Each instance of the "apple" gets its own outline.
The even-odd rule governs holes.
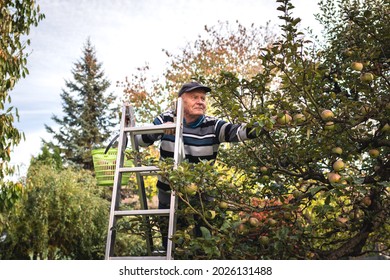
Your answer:
[[[334,225],[337,227],[343,228],[346,227],[346,224],[340,220],[338,219],[337,218],[334,222]]]
[[[268,222],[269,226],[273,227],[277,225],[277,221],[275,219],[271,218],[268,220]]]
[[[332,153],[336,154],[341,155],[343,151],[341,147],[335,147],[332,149]]]
[[[270,240],[271,239],[267,236],[260,236],[258,239],[260,243],[260,244],[265,246],[269,244]]]
[[[356,71],[361,71],[363,68],[363,64],[360,62],[352,62],[351,64],[351,68]]]
[[[284,113],[284,114],[277,118],[277,123],[283,125],[289,124],[291,122],[292,118],[288,113]]]
[[[353,55],[353,51],[350,49],[346,49],[344,52],[345,56],[350,57]]]
[[[265,166],[264,166],[260,167],[260,169],[261,173],[265,174],[266,172],[267,174],[268,168]]]
[[[333,167],[334,171],[338,172],[339,171],[343,170],[345,168],[345,164],[342,160],[338,160],[333,163]]]
[[[269,181],[270,179],[271,178],[267,175],[264,175],[260,178],[264,181]]]
[[[369,151],[369,155],[373,158],[377,158],[378,157],[380,153],[378,149],[370,149]]]
[[[296,114],[293,117],[294,122],[298,124],[301,124],[306,121],[306,118],[304,114],[300,113]]]
[[[385,133],[386,133],[390,132],[390,125],[387,123],[382,127],[381,131]]]
[[[324,120],[329,120],[333,118],[334,118],[334,114],[331,110],[325,109],[327,110],[322,111],[320,115],[323,121]]]
[[[372,202],[370,197],[368,196],[367,196],[363,198],[362,202],[366,207],[367,205],[367,207],[371,205]]]
[[[352,210],[349,214],[349,219],[352,220],[358,219],[362,217],[365,214],[360,210],[356,211],[355,209],[353,212]]]
[[[222,200],[219,204],[219,208],[223,209],[227,209],[228,207],[228,203],[223,201]]]
[[[327,178],[328,176],[328,181],[331,183],[336,183],[340,181],[341,177],[339,174],[333,172],[329,172]]]
[[[334,122],[326,122],[324,128],[326,130],[330,130],[328,131],[333,130],[334,130],[335,127]]]
[[[249,218],[249,224],[253,227],[258,227],[260,226],[260,222],[256,217],[253,217]]]
[[[236,229],[236,232],[241,235],[247,234],[249,230],[248,231],[248,227],[245,224],[241,223],[241,225],[240,223]]]
[[[185,186],[183,192],[183,193],[191,196],[195,195],[198,190],[198,188],[196,184],[192,183],[190,184]]]
[[[361,74],[360,79],[363,82],[368,83],[374,80],[374,75],[372,73],[369,72]]]

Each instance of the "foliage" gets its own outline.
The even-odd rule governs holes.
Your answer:
[[[19,79],[28,75],[27,62],[28,54],[25,49],[30,43],[28,37],[31,26],[37,26],[38,22],[44,18],[44,15],[40,13],[39,6],[30,0],[16,1],[4,0],[0,2],[0,19],[1,23],[0,32],[0,234],[2,234],[4,229],[8,223],[8,219],[2,213],[12,209],[13,205],[21,194],[21,190],[20,183],[15,183],[3,180],[5,177],[13,173],[14,168],[8,165],[11,155],[11,151],[14,146],[19,144],[24,136],[14,125],[14,121],[19,119],[18,110],[12,106],[5,106],[11,103],[10,91],[14,88]]]
[[[40,165],[47,165],[52,166],[55,170],[60,170],[64,168],[63,163],[62,157],[61,157],[59,148],[58,147],[54,147],[53,151],[47,144],[44,144],[41,149],[42,153],[35,157],[33,156],[31,159],[30,164],[30,168],[31,166]]]
[[[390,13],[387,1],[376,0],[354,1],[320,1],[321,14],[317,17],[325,27],[325,42],[315,44],[316,36],[311,38],[299,29],[300,19],[292,16],[293,6],[291,0],[278,0],[282,34],[271,44],[258,45],[257,52],[262,66],[253,75],[243,76],[237,71],[220,71],[217,76],[204,73],[198,78],[213,87],[210,97],[216,115],[235,123],[244,122],[260,133],[262,126],[268,130],[256,139],[240,144],[227,145],[219,154],[223,169],[204,163],[192,166],[185,163],[176,171],[162,164],[162,174],[179,194],[185,206],[180,212],[187,221],[174,237],[178,258],[275,259],[341,259],[367,256],[371,254],[389,255],[389,178],[390,174],[389,149],[389,68],[388,47],[390,43],[388,20]],[[183,191],[188,184],[195,184],[198,192],[193,196]],[[173,76],[166,84],[180,85],[183,80]],[[202,52],[203,61],[212,60],[213,53]],[[351,62],[362,62],[363,69],[353,66]],[[213,197],[210,203],[205,202],[204,195]]]
[[[31,165],[28,172],[27,184],[24,188],[24,195],[16,204],[13,210],[8,212],[10,221],[5,240],[0,243],[1,259],[103,259],[109,207],[107,200],[101,198],[103,189],[97,186],[96,181],[90,172],[85,170],[76,171],[69,168],[60,170],[41,162]]]
[[[61,97],[63,101],[64,117],[53,116],[52,119],[60,126],[58,132],[46,125],[47,131],[53,135],[57,143],[50,143],[50,146],[58,146],[67,161],[76,164],[82,165],[84,169],[92,170],[93,166],[92,161],[91,150],[95,147],[99,147],[111,137],[112,128],[115,126],[115,113],[117,110],[114,106],[115,99],[112,93],[106,96],[104,94],[110,85],[110,83],[104,76],[102,68],[102,64],[97,61],[95,50],[88,38],[83,50],[83,55],[80,61],[76,62],[72,71],[74,81],[66,81],[67,90],[63,90]]]
[[[125,99],[134,105],[137,117],[137,121],[141,123],[148,123],[164,109],[171,105],[172,101],[175,100],[180,87],[184,82],[201,77],[217,77],[222,70],[240,73],[240,77],[249,77],[261,70],[261,61],[258,56],[257,47],[270,42],[274,39],[274,35],[268,22],[265,26],[259,27],[252,25],[248,28],[236,22],[234,26],[228,22],[219,22],[217,26],[205,26],[205,34],[201,36],[192,44],[188,44],[181,50],[180,54],[173,54],[167,50],[163,50],[167,56],[169,61],[166,69],[162,74],[162,78],[152,78],[149,66],[139,67],[136,73],[132,75],[119,85],[124,87]]]

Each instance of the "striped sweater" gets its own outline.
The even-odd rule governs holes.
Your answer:
[[[215,160],[218,153],[219,145],[224,142],[238,142],[257,137],[254,133],[249,133],[250,129],[244,124],[232,124],[217,118],[209,116],[201,116],[194,122],[187,125],[184,121],[183,132],[183,138],[185,155],[185,159],[192,163],[196,163],[202,160]],[[175,136],[166,134],[145,134],[143,135],[137,135],[137,139],[140,146],[147,146],[152,145],[156,140],[161,140],[160,151],[160,158],[173,158],[174,152],[174,148]],[[153,125],[159,125],[168,122],[174,122],[174,115],[172,111],[168,111],[161,114],[153,121]],[[158,180],[157,187],[166,191],[170,189],[168,185]]]

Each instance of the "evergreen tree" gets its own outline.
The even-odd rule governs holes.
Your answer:
[[[61,97],[63,101],[63,108],[64,116],[60,118],[54,114],[52,118],[59,126],[58,132],[49,126],[45,125],[47,131],[53,135],[66,160],[79,165],[86,169],[93,169],[91,153],[92,148],[105,142],[110,136],[114,123],[116,107],[113,107],[115,99],[112,93],[107,96],[104,94],[111,84],[104,76],[104,72],[102,69],[102,64],[97,61],[95,49],[88,38],[83,50],[83,55],[80,60],[75,63],[72,72],[74,80],[66,81],[66,85],[67,89],[62,91]],[[51,146],[56,146],[52,142]]]

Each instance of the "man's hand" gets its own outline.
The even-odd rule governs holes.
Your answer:
[[[175,135],[175,129],[165,129],[164,132],[164,134],[171,135]],[[174,122],[167,122],[164,124],[171,124]]]

